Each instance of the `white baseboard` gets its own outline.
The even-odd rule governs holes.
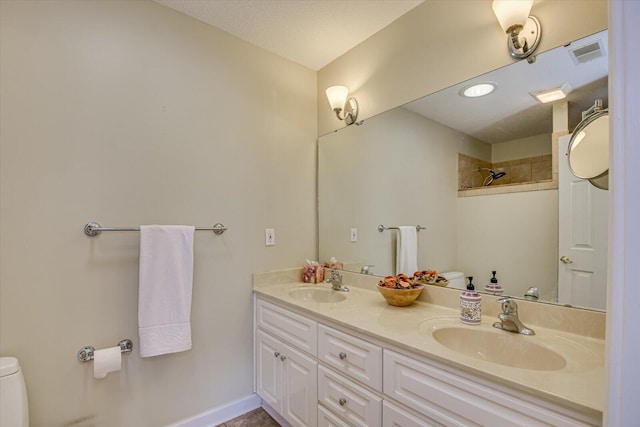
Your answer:
[[[255,393],[238,400],[209,410],[196,415],[192,417],[167,426],[168,427],[212,427],[217,426],[260,407],[262,402],[260,397]]]

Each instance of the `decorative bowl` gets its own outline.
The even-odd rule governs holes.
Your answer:
[[[376,286],[389,305],[401,307],[408,306],[412,304],[422,292],[424,288],[424,285],[419,285],[412,288],[403,289],[393,288],[389,288],[381,286]]]

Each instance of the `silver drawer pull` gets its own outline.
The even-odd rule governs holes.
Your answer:
[[[286,356],[282,355],[281,354],[280,359],[281,361],[285,361],[287,359]]]
[[[274,354],[274,357],[278,358],[276,357],[280,356],[280,353],[276,351]]]
[[[347,358],[347,354],[343,352],[340,352],[339,355],[339,357],[341,360],[345,360]]]
[[[344,398],[340,398],[338,401],[338,402],[340,406],[344,406],[346,404],[347,400]]]

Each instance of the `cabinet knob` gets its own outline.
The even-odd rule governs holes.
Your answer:
[[[274,354],[274,357],[278,358],[276,357],[280,356],[280,353],[276,351]]]
[[[341,360],[345,360],[347,358],[347,354],[343,352],[340,352],[339,355],[339,357]]]
[[[338,402],[340,406],[344,406],[347,402],[346,398],[340,398],[338,401]]]
[[[281,361],[285,361],[287,358],[286,356],[282,355],[281,354],[280,359]]]

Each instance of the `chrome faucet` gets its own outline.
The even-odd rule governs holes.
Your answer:
[[[528,335],[535,335],[535,332],[531,329],[527,327],[519,320],[517,308],[517,303],[510,297],[504,297],[497,300],[501,303],[503,312],[498,315],[500,321],[493,324],[493,327],[507,331]]]
[[[332,285],[332,289],[337,291],[348,292],[349,292],[349,290],[342,282],[342,275],[335,269],[331,271],[331,277],[325,280],[325,282],[333,284]]]
[[[533,286],[530,286],[524,295],[525,300],[536,301],[540,300],[539,299],[539,291],[537,287]]]
[[[373,267],[376,265],[365,265],[361,267],[361,269],[360,273],[363,274],[369,274],[369,275],[373,274],[371,270],[371,267]]]

